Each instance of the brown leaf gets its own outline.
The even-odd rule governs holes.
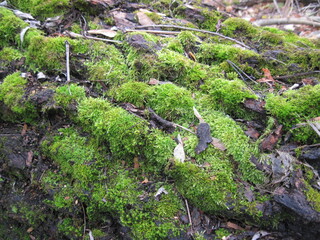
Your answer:
[[[139,169],[140,167],[140,165],[138,161],[138,157],[134,157],[134,169]]]
[[[243,104],[244,104],[245,107],[256,112],[260,113],[264,113],[265,111],[265,101],[258,100],[252,99],[249,99],[245,100]]]
[[[27,233],[31,233],[34,229],[35,228],[31,227],[27,229]]]
[[[231,222],[227,222],[227,227],[233,229],[238,230],[242,230],[240,231],[245,230],[243,228],[236,224]]]
[[[34,153],[33,155],[33,151],[30,151],[27,153],[26,166],[30,167],[33,159]]]
[[[216,138],[211,138],[213,139],[211,143],[212,145],[222,151],[225,151],[227,149],[223,143],[218,139]]]
[[[274,148],[282,134],[281,133],[282,127],[284,126],[280,125],[261,142],[260,146],[262,150],[267,150],[271,151]]]
[[[149,82],[147,83],[150,85],[158,85],[160,81],[154,78],[150,78]]]
[[[145,184],[149,182],[150,181],[146,178],[140,183]]]
[[[26,134],[28,127],[29,126],[25,123],[23,126],[23,128],[21,132],[21,135],[24,136]]]
[[[275,81],[272,76],[269,69],[265,68],[262,68],[262,70],[264,73],[265,78],[271,81]]]
[[[110,38],[114,38],[117,34],[117,32],[112,30],[106,29],[98,29],[94,30],[88,30],[87,32],[90,34],[99,35],[103,35]]]
[[[155,25],[155,24],[146,14],[142,12],[139,12],[135,15],[137,15],[138,21],[142,26],[151,25]]]
[[[252,128],[248,128],[245,132],[245,134],[251,138],[256,140],[257,139],[259,138],[260,134],[256,129]]]

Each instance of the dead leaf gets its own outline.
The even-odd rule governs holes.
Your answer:
[[[33,151],[30,151],[27,153],[26,166],[30,167],[32,163],[33,157],[34,156]]]
[[[265,101],[258,100],[252,99],[248,99],[246,100],[245,100],[243,104],[244,104],[245,107],[253,111],[260,113],[265,113]]]
[[[222,151],[225,151],[227,148],[225,146],[220,140],[216,138],[212,138],[212,140],[211,144],[215,147]]]
[[[210,179],[211,180],[213,181],[216,180],[217,177],[215,176],[211,176]]]
[[[142,12],[139,12],[136,14],[138,19],[139,24],[143,26],[150,25],[155,25],[155,24],[146,14]]]
[[[166,194],[168,194],[168,192],[166,191],[164,187],[160,187],[154,196],[157,197],[163,193]]]
[[[267,150],[271,151],[274,148],[282,134],[281,133],[282,127],[284,126],[280,125],[271,133],[261,142],[260,146],[262,150]]]
[[[69,200],[70,198],[71,197],[68,196],[64,197],[65,200]]]
[[[236,224],[231,222],[227,222],[227,227],[233,229],[237,230],[241,230],[241,231],[245,229]]]
[[[34,229],[35,228],[31,227],[27,229],[27,233],[31,233]]]
[[[197,127],[197,129],[196,133],[199,140],[198,144],[196,147],[195,151],[198,155],[199,154],[204,151],[205,151],[208,146],[208,144],[212,142],[213,139],[211,135],[210,128],[209,124],[204,122],[200,122],[200,123]]]
[[[117,34],[117,32],[112,30],[106,29],[98,29],[94,30],[88,30],[87,32],[90,34],[99,35],[103,35],[110,38],[114,38]]]
[[[199,119],[200,123],[204,123],[204,121],[202,117],[195,107],[193,107],[194,115]]]
[[[145,184],[149,182],[150,181],[146,178],[140,183]]]
[[[252,128],[248,128],[245,132],[246,135],[255,140],[259,138],[260,134],[256,129]]]
[[[181,137],[179,133],[177,139],[178,141],[178,145],[175,147],[174,151],[174,155],[175,159],[179,161],[180,162],[184,162],[185,160],[185,154],[182,139],[181,141]]]
[[[134,169],[139,169],[140,167],[140,165],[138,161],[138,157],[134,157]]]
[[[252,240],[257,240],[265,236],[269,235],[271,234],[265,231],[259,231],[257,232],[256,232],[252,238]]]
[[[150,85],[158,85],[160,81],[154,78],[150,78],[149,82],[147,83]]]
[[[25,123],[23,126],[23,128],[21,132],[21,135],[24,136],[26,134],[28,127],[29,126]]]

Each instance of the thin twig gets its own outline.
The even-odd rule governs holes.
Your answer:
[[[193,227],[192,220],[190,212],[188,202],[186,198],[185,201],[185,202],[187,210],[189,220],[191,227],[192,229]]]
[[[68,41],[65,41],[66,53],[66,63],[67,77],[66,75],[67,79],[67,82],[70,82],[70,58],[69,60],[70,56],[70,45]]]
[[[193,31],[210,34],[213,35],[218,36],[225,39],[232,41],[248,49],[252,49],[252,48],[237,40],[233,38],[229,37],[226,36],[219,33],[205,30],[194,28],[185,27],[176,25],[146,25],[144,26],[139,26],[135,27],[136,29],[147,28],[153,27],[156,28],[173,28],[185,30]]]
[[[293,75],[287,75],[276,77],[273,78],[275,79],[284,79],[293,78],[301,76],[316,74],[318,74],[316,73],[320,74],[320,71],[313,71],[309,72],[297,73]]]
[[[232,61],[228,60],[227,61],[235,70],[240,76],[242,79],[242,74],[248,79],[255,83],[255,84],[259,84],[257,82],[248,75],[234,63]]]
[[[314,27],[320,27],[320,23],[319,22],[311,21],[307,19],[291,18],[281,18],[277,19],[263,19],[253,22],[254,25],[259,26],[277,25],[296,24],[306,25],[310,25]]]
[[[197,134],[196,133],[189,129],[178,124],[174,123],[172,124],[176,127],[178,127],[187,131],[193,134]]]
[[[131,29],[127,29],[124,31],[129,32],[137,32],[135,31],[144,32],[156,34],[164,34],[171,35],[178,34],[181,32],[177,31],[170,31],[154,30],[143,30],[139,29],[141,30]]]
[[[123,42],[121,41],[106,39],[95,37],[84,35],[78,34],[73,32],[67,31],[65,31],[64,34],[67,35],[72,38],[84,38],[94,40],[108,42],[121,44]]]
[[[276,9],[281,16],[282,14],[278,4],[277,0],[273,0],[274,6],[275,4]]]
[[[83,202],[80,202],[83,212],[83,220],[84,224],[83,227],[83,234],[82,239],[84,240],[85,239],[86,225],[86,216],[84,207],[82,203]]]

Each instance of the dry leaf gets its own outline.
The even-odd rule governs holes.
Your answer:
[[[34,153],[33,155],[33,151],[30,151],[27,153],[26,166],[30,167],[33,159]]]
[[[227,222],[227,227],[230,228],[237,230],[241,230],[241,231],[245,229],[236,224],[231,222]]]
[[[150,181],[146,178],[140,183],[145,184],[149,182]]]
[[[204,121],[202,117],[199,113],[195,107],[193,107],[194,115],[199,119],[200,123],[204,123]]]
[[[211,138],[213,139],[211,143],[212,145],[222,151],[225,151],[227,149],[223,143],[218,139],[216,138]]]
[[[25,123],[21,132],[21,135],[24,136],[26,134],[28,127],[29,126]]]
[[[114,38],[117,34],[117,32],[112,30],[106,29],[97,29],[95,30],[88,30],[87,32],[90,34],[103,35],[110,38]]]
[[[140,167],[140,165],[138,161],[138,157],[134,157],[134,169],[139,169]]]
[[[155,25],[155,24],[146,14],[142,12],[138,12],[137,15],[138,20],[139,24],[143,25],[141,26],[151,25]]]
[[[34,229],[35,228],[31,227],[27,229],[27,233],[31,233]]]
[[[180,134],[179,133],[177,138],[178,140],[178,145],[175,147],[174,151],[174,155],[175,159],[179,161],[180,162],[184,162],[185,160],[185,154],[184,150],[183,145]]]
[[[155,85],[159,84],[159,80],[158,80],[154,78],[150,78],[149,82],[147,83],[150,85]]]

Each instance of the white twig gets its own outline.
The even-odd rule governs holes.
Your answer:
[[[186,198],[185,201],[185,202],[187,210],[189,221],[192,229],[193,226],[190,212],[188,202]]]
[[[281,18],[277,19],[263,19],[253,22],[254,25],[259,26],[277,25],[296,24],[306,25],[310,25],[314,27],[320,27],[320,23],[306,19],[292,18]]]
[[[66,53],[66,61],[67,77],[66,75],[67,79],[67,82],[70,82],[70,58],[69,60],[70,56],[70,45],[68,41],[65,41]]]

